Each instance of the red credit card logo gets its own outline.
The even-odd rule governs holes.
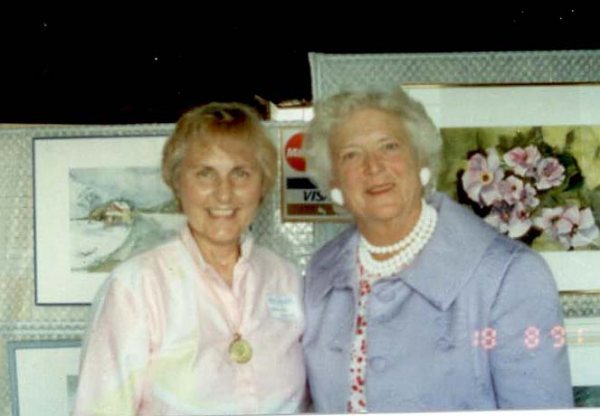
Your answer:
[[[303,144],[303,135],[300,131],[291,136],[288,140],[285,146],[285,157],[288,164],[291,168],[297,171],[302,172],[306,171],[306,162],[304,157]]]

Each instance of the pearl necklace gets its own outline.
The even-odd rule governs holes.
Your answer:
[[[388,246],[372,246],[362,235],[360,239],[358,253],[360,263],[368,274],[384,277],[390,276],[413,261],[417,254],[421,251],[432,235],[437,222],[437,213],[435,209],[423,201],[420,217],[410,233],[404,238],[398,242]],[[371,254],[386,254],[397,252],[397,253],[388,259],[381,261],[375,260]]]
[[[377,246],[370,243],[363,237],[361,237],[361,244],[364,244],[368,251],[373,254],[386,254],[398,252],[414,242],[417,235],[424,226],[425,222],[429,220],[428,216],[430,213],[427,209],[422,209],[416,224],[415,225],[408,235],[399,241],[391,245],[383,246]],[[421,201],[421,206],[424,207],[428,206],[424,200]]]

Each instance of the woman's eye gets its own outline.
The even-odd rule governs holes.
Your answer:
[[[398,142],[392,141],[388,141],[383,144],[383,149],[388,151],[397,149],[400,147]]]
[[[358,156],[358,152],[354,151],[349,151],[341,154],[341,159],[344,161],[350,161],[356,159]]]
[[[200,178],[210,178],[212,175],[212,170],[210,169],[201,169],[197,171],[195,175]]]
[[[250,176],[250,172],[244,169],[237,169],[234,171],[234,175],[239,178],[246,178]]]

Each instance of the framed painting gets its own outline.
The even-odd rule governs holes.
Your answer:
[[[303,135],[304,123],[294,123],[280,126],[278,133],[280,141],[281,161],[281,182],[282,186],[281,195],[282,217],[283,221],[335,221],[340,222],[349,221],[349,214],[342,208],[334,204],[328,194],[320,190],[314,180],[309,177],[306,170],[306,163],[303,145]]]
[[[55,340],[47,341],[11,341],[7,343],[10,384],[11,384],[11,403],[13,416],[32,416],[44,414],[61,415],[67,416],[72,413],[77,388],[80,347],[80,341]]]
[[[167,238],[180,228],[184,220],[178,212],[175,199],[168,187],[162,182],[160,170],[161,152],[166,136],[88,137],[80,136],[63,138],[37,137],[33,138],[35,251],[35,296],[37,305],[86,304],[91,302],[99,286],[118,263]]]
[[[309,53],[313,100],[320,100],[340,91],[368,86],[387,89],[401,85],[422,102],[440,129],[491,128],[513,128],[558,127],[565,135],[569,126],[598,126],[600,122],[599,102],[600,80],[600,50],[577,50],[573,51],[529,51],[438,53],[343,54]],[[559,290],[598,293],[600,279],[596,277],[599,258],[597,250],[590,246],[573,250],[543,250],[542,254],[550,264],[557,280]],[[591,151],[595,145],[588,143],[587,137],[580,141]],[[597,162],[588,154],[592,163]],[[592,187],[589,179],[587,187]]]
[[[595,291],[600,289],[600,278],[596,272],[600,267],[600,233],[598,229],[600,222],[600,112],[600,84],[461,86],[404,86],[408,93],[423,103],[432,119],[440,129],[443,143],[441,168],[437,188],[455,198],[501,232],[526,243],[539,251],[549,264],[554,274],[560,291]]]

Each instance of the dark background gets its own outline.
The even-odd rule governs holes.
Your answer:
[[[479,2],[477,6],[446,5],[424,2],[409,7],[401,3],[340,3],[322,2],[317,4],[284,2],[259,10],[253,5],[220,2],[165,8],[145,5],[138,10],[40,10],[6,13],[0,18],[0,81],[0,123],[120,124],[173,122],[190,107],[211,101],[240,101],[260,107],[254,95],[276,102],[292,99],[311,100],[308,52],[343,53],[513,51],[600,49],[600,16],[594,4],[570,6],[558,5],[514,6],[499,2]]]

